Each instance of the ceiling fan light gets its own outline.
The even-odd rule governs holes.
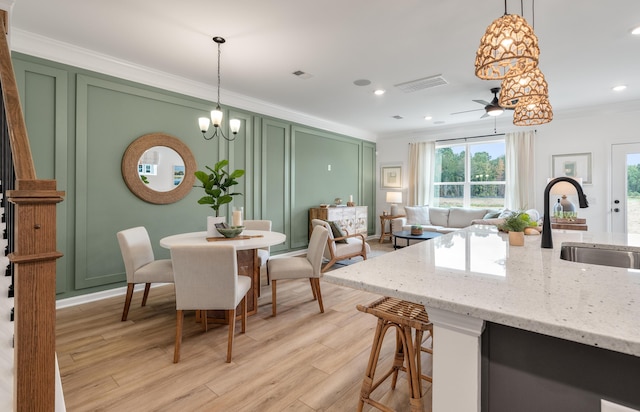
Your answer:
[[[501,107],[497,106],[491,106],[486,109],[486,113],[490,116],[497,116],[501,115],[504,111],[505,110]]]
[[[514,113],[513,124],[517,126],[525,126],[538,125],[550,122],[553,118],[552,107],[547,98],[544,98],[535,103],[518,104],[515,108]]]
[[[499,101],[500,106],[507,108],[513,108],[520,103],[525,103],[534,102],[544,98],[548,98],[548,85],[542,72],[537,67],[514,76],[508,76],[503,79],[501,86]]]
[[[503,79],[510,70],[515,74],[537,66],[539,57],[538,40],[533,30],[522,16],[506,14],[492,22],[481,39],[476,55],[475,66],[475,73],[477,77],[488,80],[493,79]]]

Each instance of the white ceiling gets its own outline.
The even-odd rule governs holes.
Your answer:
[[[501,85],[499,81],[483,81],[474,76],[475,52],[486,27],[504,12],[504,2],[499,0],[394,0],[230,0],[224,1],[212,0],[16,0],[9,24],[16,33],[29,33],[82,48],[139,66],[150,68],[202,84],[215,86],[217,49],[211,37],[224,36],[228,42],[222,46],[222,104],[226,95],[241,95],[381,136],[438,127],[470,122],[493,126],[492,118],[479,119],[484,109],[472,99],[491,100],[490,88]],[[577,1],[537,0],[532,18],[532,0],[524,0],[524,17],[534,25],[541,51],[539,66],[546,77],[555,117],[577,109],[640,99],[640,36],[631,36],[630,30],[640,25],[640,0],[587,0]],[[447,85],[406,94],[393,85],[439,74],[449,81]],[[520,14],[520,1],[508,0],[508,13]],[[611,86],[624,83],[629,87],[621,93],[613,93]],[[298,69],[313,76],[305,80],[291,74]],[[369,79],[372,85],[360,87],[352,83],[359,79]],[[375,88],[387,89],[387,93],[380,97],[372,95]],[[451,113],[475,109],[479,111],[455,115]],[[423,120],[426,114],[433,116],[432,121]],[[216,100],[213,92],[208,99]]]

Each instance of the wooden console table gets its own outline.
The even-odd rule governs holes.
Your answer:
[[[555,218],[551,218],[551,228],[555,229],[574,230],[587,231],[588,229],[585,218],[576,218],[572,220],[566,219]]]
[[[405,215],[380,215],[380,219],[381,233],[379,240],[379,243],[383,243],[385,238],[388,237],[391,242],[392,238],[392,233],[391,220],[398,218],[405,217]],[[389,221],[389,230],[387,233],[386,228],[386,222]]]

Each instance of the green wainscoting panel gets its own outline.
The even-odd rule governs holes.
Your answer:
[[[241,127],[232,144],[229,145],[230,152],[228,158],[231,159],[229,170],[244,169],[245,173],[244,177],[240,178],[237,185],[232,188],[234,193],[242,193],[242,196],[235,196],[231,206],[240,206],[244,208],[244,216],[248,219],[253,217],[253,191],[248,189],[253,187],[254,161],[254,152],[253,148],[254,142],[254,119],[252,114],[235,110],[229,110],[229,115],[228,119],[239,119],[241,122]]]
[[[263,170],[263,196],[262,213],[263,219],[272,220],[272,230],[287,234],[287,239],[284,244],[270,247],[272,252],[285,251],[290,248],[290,211],[289,207],[290,199],[290,124],[270,119],[263,119],[262,126]]]
[[[360,199],[361,142],[355,139],[343,137],[313,129],[300,127],[293,127],[292,133],[294,168],[292,186],[293,195],[291,247],[305,247],[308,243],[308,212],[309,208],[318,206],[322,203],[334,203],[335,198],[341,198],[345,205],[351,194],[357,204],[364,204]]]
[[[68,90],[68,75],[66,71],[49,67],[36,63],[17,61],[14,67],[26,124],[30,140],[39,142],[35,151],[32,147],[32,155],[38,179],[55,179],[57,183],[57,190],[66,192],[65,200],[56,206],[57,238],[57,250],[64,254],[56,263],[56,293],[62,293],[68,288],[67,273],[69,273],[69,262],[73,262],[73,243],[70,242],[68,222],[71,208],[68,200],[71,188],[67,178],[72,166],[68,161],[69,156],[73,156],[73,147],[69,147],[67,108],[69,103]]]
[[[144,134],[159,131],[181,138],[193,150],[199,168],[205,164],[214,164],[217,160],[217,141],[205,141],[193,123],[198,121],[194,113],[200,106],[191,101],[168,96],[84,75],[77,75],[76,164],[76,256],[75,279],[76,287],[81,288],[125,281],[124,268],[116,238],[116,231],[135,226],[145,226],[149,232],[157,257],[169,257],[168,251],[161,249],[158,243],[161,237],[172,234],[206,229],[206,215],[211,213],[211,209],[197,204],[197,199],[203,194],[195,190],[181,201],[167,205],[155,205],[144,202],[131,193],[122,180],[120,167],[123,153],[131,142]],[[183,133],[190,127],[193,133]]]

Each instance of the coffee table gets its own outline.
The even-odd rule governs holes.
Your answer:
[[[411,231],[405,230],[406,231],[393,232],[394,242],[394,249],[405,247],[405,246],[397,246],[397,238],[406,239],[406,246],[410,245],[410,240],[427,240],[432,239],[436,237],[442,236],[442,234],[437,232],[431,232],[425,231],[420,235],[412,235]]]

